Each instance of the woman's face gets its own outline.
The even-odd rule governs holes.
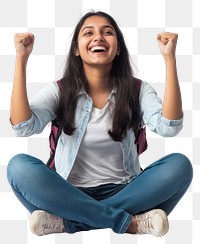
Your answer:
[[[106,18],[98,16],[92,16],[87,18],[83,24],[78,36],[78,47],[75,51],[75,55],[81,57],[84,67],[89,66],[102,66],[110,64],[112,65],[112,62],[115,56],[119,54],[117,37],[116,32],[112,25],[108,22]]]

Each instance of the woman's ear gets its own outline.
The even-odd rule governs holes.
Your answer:
[[[74,41],[73,44],[73,53],[75,56],[79,56],[80,55],[77,43]]]
[[[121,50],[121,49],[119,45],[118,46],[117,53],[116,53],[119,57]]]
[[[75,56],[79,56],[80,54],[78,48],[75,48],[74,50],[74,54]]]

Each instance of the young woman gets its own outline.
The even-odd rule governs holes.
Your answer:
[[[75,29],[60,89],[57,82],[52,82],[42,89],[30,103],[27,98],[26,85],[26,65],[34,43],[34,37],[31,33],[15,34],[16,56],[16,66],[11,103],[11,113],[10,117],[13,129],[17,136],[30,136],[36,133],[40,133],[48,123],[56,117],[63,129],[56,148],[55,161],[56,171],[50,169],[40,160],[29,155],[21,154],[14,156],[10,161],[8,167],[8,179],[15,194],[20,201],[31,212],[31,229],[34,234],[39,235],[64,232],[71,233],[95,229],[110,228],[116,233],[149,234],[157,236],[162,236],[168,232],[168,221],[167,217],[174,208],[186,191],[192,181],[192,165],[186,156],[176,153],[165,156],[147,167],[141,173],[136,147],[134,143],[136,134],[141,123],[145,124],[154,132],[164,137],[174,136],[182,129],[182,116],[181,95],[177,75],[175,53],[177,38],[177,34],[165,33],[158,34],[157,38],[166,66],[166,84],[163,104],[151,86],[143,80],[140,91],[130,65],[129,56],[122,34],[114,19],[106,13],[100,12],[89,12],[81,18]]]

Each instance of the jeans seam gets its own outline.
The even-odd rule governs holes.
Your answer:
[[[132,219],[132,215],[128,214],[128,215],[123,224],[122,225],[122,226],[119,231],[119,234],[121,234],[125,233],[128,228],[130,224]]]

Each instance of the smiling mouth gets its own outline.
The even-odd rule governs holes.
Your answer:
[[[106,47],[102,46],[94,46],[96,47],[92,47],[90,50],[91,52],[96,53],[105,53],[108,49]]]

